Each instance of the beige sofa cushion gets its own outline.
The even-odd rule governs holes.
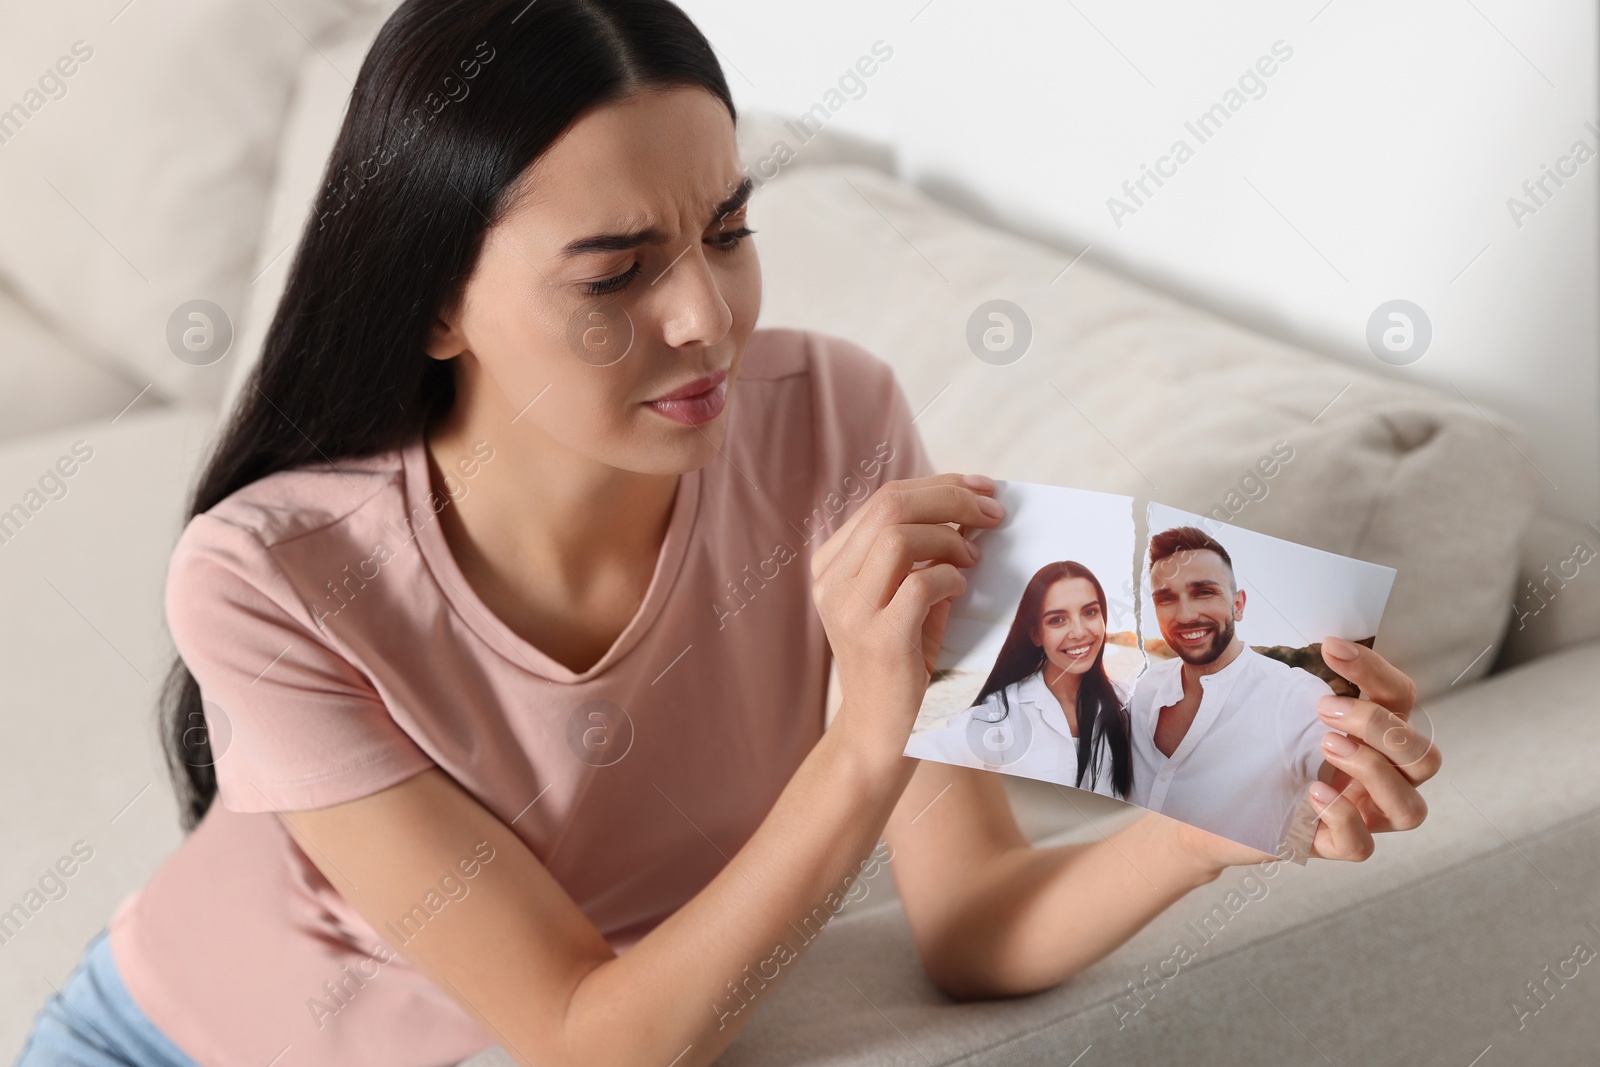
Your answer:
[[[100,362],[80,352],[63,336],[45,323],[4,285],[0,283],[0,442],[28,437],[46,429],[103,416],[108,422],[137,398],[144,383],[134,383],[119,366]],[[140,405],[150,404],[149,394],[139,398]]]
[[[1330,551],[1394,567],[1398,572],[1377,647],[1413,674],[1425,698],[1487,672],[1506,627],[1522,534],[1534,513],[1541,482],[1516,449],[1525,446],[1514,427],[1461,401],[1282,344],[1139,286],[1105,269],[978,223],[871,168],[842,166],[799,169],[764,187],[750,207],[766,278],[762,325],[805,326],[850,336],[896,366],[934,460],[945,469],[1131,494]],[[967,342],[968,319],[980,303],[999,297],[1021,306],[1032,324],[1032,346],[1017,362],[997,366],[976,357]],[[1294,454],[1266,479],[1256,466],[1281,443]]]
[[[251,277],[277,142],[300,58],[318,38],[368,6],[363,0],[163,0],[159,4],[9,4],[0,38],[0,68],[10,73],[0,95],[0,201],[7,205],[5,225],[0,228],[0,272],[49,324],[168,397],[214,403],[221,391],[229,360],[199,368],[176,358],[166,344],[167,320],[178,306],[197,297],[213,301],[235,320]]]
[[[1518,665],[1582,643],[1600,641],[1600,523],[1583,525],[1546,514],[1537,515],[1522,546],[1520,573],[1513,600],[1508,635],[1497,669]]]

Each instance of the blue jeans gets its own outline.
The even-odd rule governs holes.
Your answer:
[[[106,928],[89,940],[82,960],[65,981],[59,993],[52,993],[38,1015],[14,1067],[200,1067],[151,1022],[132,1000],[115,967]]]

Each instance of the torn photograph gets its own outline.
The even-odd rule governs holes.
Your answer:
[[[1331,635],[1371,647],[1396,573],[1393,569],[1329,553],[1158,504],[1150,504],[1142,588],[1143,646],[1149,663],[1135,684],[1130,708],[1134,771],[1132,802],[1271,854],[1289,845],[1297,862],[1305,862],[1317,821],[1306,791],[1322,771],[1321,740],[1329,730],[1318,715],[1318,700],[1329,694],[1355,696],[1353,688],[1324,664],[1320,642]]]
[[[997,481],[996,496],[1008,508],[1005,522],[981,535],[982,559],[967,572],[968,590],[953,602],[938,663],[904,754],[1061,783],[1128,800],[1133,772],[1126,708],[1144,659],[1139,647],[1130,577],[1138,563],[1131,497],[1029,483]]]
[[[1122,800],[1297,863],[1306,862],[1317,817],[1306,794],[1313,780],[1333,774],[1321,757],[1320,697],[1356,694],[1321,658],[1321,641],[1332,635],[1372,647],[1394,577],[1393,569],[1335,555],[1152,502],[1136,529],[1132,498],[1030,483],[1001,482],[995,493],[1008,508],[1006,521],[983,535],[983,557],[969,570],[967,591],[954,601],[939,658],[905,755],[1033,778]]]

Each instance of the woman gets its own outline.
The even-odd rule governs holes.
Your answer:
[[[407,0],[387,22],[363,64],[261,358],[200,480],[167,576],[167,616],[179,654],[167,732],[191,833],[139,892],[126,899],[40,1022],[21,1060],[213,1065],[452,1064],[496,1042],[524,1064],[710,1064],[772,993],[765,961],[790,962],[881,836],[893,850],[897,886],[928,975],[954,997],[995,996],[1053,985],[1112,950],[1187,890],[1262,855],[1171,821],[1149,817],[1097,844],[1035,852],[1018,829],[996,777],[901,756],[973,551],[964,534],[1000,521],[988,478],[933,473],[890,369],[855,345],[799,330],[753,330],[761,297],[729,91],[708,42],[668,0]],[[1323,797],[1319,855],[1361,859],[1376,832],[1411,825],[1430,761],[1399,767],[1370,748],[1344,766],[1379,802]],[[1403,717],[1407,679],[1364,648],[1339,669]],[[830,722],[823,707],[831,659],[842,697]],[[1377,711],[1354,703],[1341,728]]]
[[[1028,582],[996,661],[970,708],[942,728],[912,734],[907,755],[993,769],[1073,786],[1125,800],[1132,784],[1132,761],[1127,710],[1128,693],[1107,676],[1103,663],[1108,607],[1102,585],[1089,569],[1073,561],[1057,561],[1040,568]]]

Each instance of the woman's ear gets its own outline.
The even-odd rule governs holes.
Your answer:
[[[434,322],[429,331],[425,346],[425,350],[430,357],[439,360],[450,360],[465,351],[467,347],[465,339],[456,327],[440,316]]]

